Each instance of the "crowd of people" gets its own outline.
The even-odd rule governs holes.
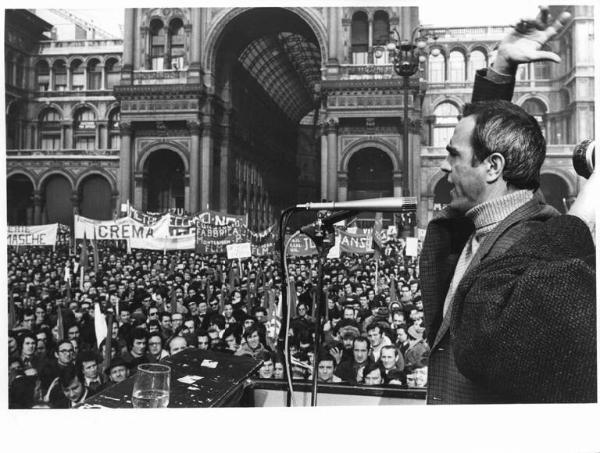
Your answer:
[[[235,355],[249,355],[263,362],[256,377],[260,379],[284,379],[285,368],[283,342],[279,338],[283,323],[281,295],[283,278],[280,263],[272,257],[253,257],[244,261],[228,260],[217,255],[203,256],[191,251],[160,252],[137,250],[130,252],[116,243],[100,242],[97,251],[98,263],[80,269],[79,253],[75,254],[66,246],[8,249],[9,330],[9,407],[14,408],[66,408],[75,406],[94,394],[133,375],[138,364],[160,361],[187,348],[209,349]],[[374,386],[426,387],[429,347],[424,337],[423,306],[420,295],[418,260],[404,254],[404,240],[392,238],[380,255],[344,255],[339,259],[328,260],[324,268],[324,303],[320,327],[315,320],[317,257],[288,257],[288,274],[295,295],[292,299],[289,344],[292,379],[312,379],[313,361],[317,360],[319,382]],[[106,350],[106,337],[98,344],[94,317],[101,315],[111,319],[110,355]],[[314,357],[314,342],[317,334],[322,335],[318,357]]]

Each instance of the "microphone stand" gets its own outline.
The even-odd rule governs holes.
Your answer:
[[[324,223],[323,220],[327,214],[326,210],[317,212],[317,220],[314,225],[314,231],[304,231],[313,241],[317,249],[317,256],[318,260],[317,269],[317,293],[315,299],[315,337],[313,353],[313,362],[311,400],[311,407],[317,406],[318,384],[318,356],[320,348],[322,328],[321,309],[322,305],[327,303],[323,299],[323,266],[329,251],[335,245],[335,235],[334,228],[332,223]]]

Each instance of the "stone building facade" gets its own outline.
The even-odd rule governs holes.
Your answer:
[[[176,207],[192,212],[208,209],[249,214],[250,226],[257,229],[274,222],[282,209],[295,203],[323,199],[340,201],[383,196],[417,196],[419,226],[423,226],[448,199],[448,186],[439,169],[447,139],[471,93],[474,70],[488,65],[495,44],[506,31],[504,27],[427,28],[425,32],[436,37],[419,72],[410,80],[408,97],[408,149],[403,149],[404,81],[393,72],[392,56],[386,46],[395,28],[405,40],[419,24],[418,7],[294,7],[290,8],[141,8],[124,10],[124,39],[77,39],[68,41],[51,38],[52,25],[26,10],[7,10],[5,35],[8,207],[8,224],[69,223],[74,211],[93,218],[112,218],[122,203],[129,202],[137,208],[154,212]],[[563,210],[577,194],[581,182],[570,166],[573,144],[594,135],[593,7],[569,6],[574,18],[552,45],[564,61],[560,64],[542,63],[521,68],[514,99],[540,121],[549,145],[541,186],[548,201]]]

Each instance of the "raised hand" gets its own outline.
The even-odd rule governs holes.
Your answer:
[[[539,61],[549,61],[560,62],[560,58],[556,53],[542,49],[556,34],[560,32],[571,19],[571,13],[563,11],[554,22],[550,23],[552,19],[549,13],[548,7],[540,7],[540,11],[536,19],[523,19],[516,24],[511,31],[499,44],[496,58],[492,66],[495,71],[502,74],[515,74],[518,64]]]

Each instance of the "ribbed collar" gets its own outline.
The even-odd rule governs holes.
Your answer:
[[[534,195],[532,191],[526,190],[519,190],[507,195],[484,202],[475,206],[465,213],[466,216],[472,220],[476,229],[477,233],[486,233],[493,229],[494,227],[511,213],[532,199]]]

